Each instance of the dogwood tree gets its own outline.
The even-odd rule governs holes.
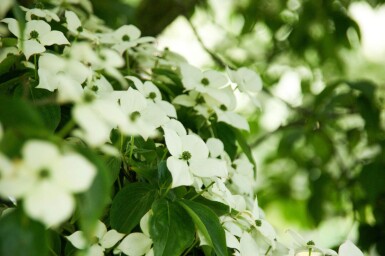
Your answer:
[[[250,69],[202,70],[189,64],[181,57],[176,58],[167,51],[157,49],[154,38],[143,37],[134,25],[125,25],[116,29],[107,27],[92,12],[92,8],[88,0],[68,1],[49,1],[45,7],[26,8],[10,0],[0,2],[1,22],[6,28],[1,36],[0,63],[0,190],[1,203],[0,234],[0,255],[7,255],[213,255],[339,255],[343,256],[364,255],[355,245],[348,241],[342,244],[338,252],[317,246],[313,241],[306,242],[292,230],[294,245],[283,243],[259,206],[255,192],[256,180],[255,161],[243,135],[249,128],[247,120],[235,111],[236,101],[234,90],[257,94],[262,88],[262,81],[258,73]]]

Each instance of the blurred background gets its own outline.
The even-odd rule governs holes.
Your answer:
[[[95,13],[115,29],[124,24],[134,24],[142,31],[142,35],[156,37],[159,48],[169,48],[185,57],[190,63],[205,69],[225,70],[226,66],[236,69],[243,66],[251,68],[260,74],[264,83],[264,90],[254,97],[260,104],[254,104],[240,93],[238,110],[248,117],[251,131],[247,136],[258,166],[258,177],[256,189],[260,206],[264,209],[268,220],[280,231],[291,228],[301,231],[304,236],[313,238],[320,246],[335,247],[348,238],[357,242],[359,247],[372,255],[385,255],[385,23],[385,0],[360,1],[348,0],[139,0],[122,0],[118,1],[92,0]]]

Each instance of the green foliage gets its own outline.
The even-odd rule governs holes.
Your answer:
[[[192,219],[198,229],[206,240],[208,244],[214,249],[216,255],[221,256],[227,256],[227,251],[226,244],[225,233],[220,223],[218,218],[214,212],[208,207],[202,204],[193,201],[187,200],[182,200],[177,202],[185,209]]]
[[[145,183],[141,183],[132,183],[128,184],[116,194],[111,205],[110,218],[111,227],[122,233],[129,233],[138,225],[140,220],[147,211],[151,209],[151,205],[152,205],[156,197],[156,190],[150,185]]]
[[[154,254],[157,256],[163,255],[178,256],[182,254],[184,250],[191,246],[195,238],[194,225],[192,221],[188,216],[186,211],[176,202],[169,201],[165,199],[160,199],[155,201],[152,207],[153,215],[151,219],[151,224],[150,233],[154,243]]]
[[[43,256],[48,255],[48,238],[43,225],[28,218],[18,208],[10,211],[5,216],[0,219],[0,255],[10,255],[21,256],[26,254],[33,256]]]

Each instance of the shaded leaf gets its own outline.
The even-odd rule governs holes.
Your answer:
[[[224,230],[220,223],[217,215],[208,207],[202,204],[193,201],[185,200],[177,201],[188,213],[193,220],[198,229],[200,230],[208,242],[214,249],[215,253],[219,256],[223,256],[227,255],[227,250],[225,234]]]
[[[27,255],[32,256],[41,256],[48,255],[48,241],[44,226],[40,223],[27,218],[20,209],[16,209],[7,214],[0,219],[0,255],[21,256]]]
[[[195,236],[195,230],[193,222],[185,210],[180,205],[175,202],[171,202],[162,198],[161,200],[156,201],[152,207],[153,215],[151,219],[150,230],[151,237],[154,242],[154,250],[155,256],[167,255],[168,256],[179,256],[193,243]]]
[[[127,184],[122,190],[120,190],[114,198],[112,204],[110,212],[110,217],[111,227],[119,232],[124,233],[130,233],[135,226],[140,222],[140,220],[144,215],[150,208],[156,197],[156,191],[154,187],[146,183],[139,182]]]

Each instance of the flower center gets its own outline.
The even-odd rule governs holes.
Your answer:
[[[151,92],[149,95],[150,100],[151,99],[155,99],[156,97],[156,93],[155,92]]]
[[[197,105],[205,103],[205,101],[203,97],[204,96],[198,96],[195,101],[197,102],[195,103],[199,104]]]
[[[190,152],[186,151],[184,151],[183,153],[182,151],[181,159],[187,161],[192,158],[190,157],[192,156]]]
[[[130,114],[130,120],[134,122],[141,116],[140,112],[136,111]]]
[[[33,39],[37,39],[39,37],[39,33],[35,30],[34,30],[30,32],[30,37]]]
[[[80,25],[77,29],[77,31],[80,32],[78,33],[83,32],[83,27],[81,26]]]
[[[226,111],[227,109],[227,107],[226,106],[222,104],[221,106],[220,104],[220,108],[222,111]]]
[[[43,169],[41,170],[40,170],[38,175],[40,179],[45,179],[49,177],[50,175],[50,173],[48,169]]]
[[[99,88],[95,85],[93,86],[92,86],[91,90],[95,92],[97,92]]]
[[[262,224],[261,219],[260,221],[259,219],[255,221],[256,226],[261,227]]]
[[[307,245],[310,246],[310,247],[315,245],[314,241],[311,240],[307,242]]]
[[[122,38],[123,41],[130,41],[130,37],[128,35],[124,35]]]
[[[208,86],[209,84],[209,80],[207,78],[203,78],[201,81],[201,82],[204,86]]]

